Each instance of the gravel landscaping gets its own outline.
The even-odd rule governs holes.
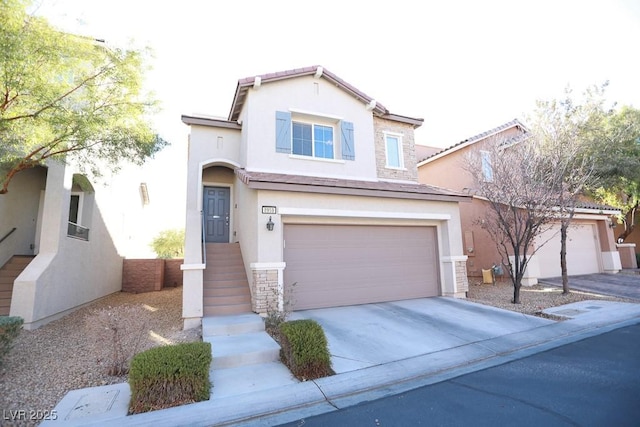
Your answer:
[[[0,408],[6,411],[47,411],[53,409],[69,390],[126,382],[127,376],[108,376],[106,363],[110,357],[110,341],[98,341],[95,336],[95,310],[126,305],[142,306],[148,314],[144,336],[139,339],[138,351],[165,344],[201,340],[201,329],[182,331],[182,288],[178,287],[150,293],[133,294],[120,292],[107,296],[64,317],[32,331],[22,330],[13,348],[4,361],[0,374]]]
[[[138,352],[151,347],[172,343],[196,341],[201,339],[201,328],[183,332],[181,315],[182,299],[182,287],[153,292],[134,294],[120,292],[113,294],[33,331],[22,331],[0,371],[0,408],[7,410],[45,411],[53,409],[69,390],[125,382],[127,376],[108,376],[106,362],[109,358],[109,340],[96,340],[96,329],[93,323],[97,318],[95,310],[126,305],[142,306],[146,311],[144,337],[139,340]],[[546,308],[589,299],[631,302],[638,302],[573,290],[570,295],[562,295],[561,289],[551,286],[539,285],[521,288],[521,304],[511,304],[513,291],[511,283],[504,280],[493,285],[481,284],[480,280],[471,278],[468,295],[470,301],[533,315],[540,315],[540,311]]]
[[[521,313],[549,318],[550,316],[543,315],[541,311],[548,308],[586,300],[601,300],[639,303],[637,301],[592,293],[583,291],[573,290],[567,295],[563,295],[561,287],[540,284],[531,286],[522,286],[520,292],[520,304],[513,304],[513,286],[509,280],[501,280],[493,284],[483,284],[481,278],[469,278],[469,290],[467,296],[467,300]],[[564,320],[561,318],[554,316],[555,320]]]

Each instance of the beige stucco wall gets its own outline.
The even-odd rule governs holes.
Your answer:
[[[249,89],[242,117],[243,129],[243,136],[248,143],[245,169],[253,171],[267,171],[279,173],[295,173],[305,175],[338,177],[356,179],[376,179],[375,154],[373,148],[374,132],[372,113],[366,109],[365,104],[322,78],[316,79],[312,76],[302,77],[264,84],[257,89]],[[335,160],[327,160],[308,158],[275,152],[275,117],[276,111],[289,111],[294,114],[302,112],[323,117],[335,123]],[[340,130],[337,124],[339,120],[352,121],[354,128],[355,161],[341,160],[339,145]]]
[[[418,168],[418,176],[419,182],[440,187],[461,191],[473,187],[473,179],[471,175],[464,170],[466,157],[472,153],[476,153],[482,150],[487,143],[487,139],[470,145],[465,146],[461,144],[461,148],[454,149],[450,154],[440,157],[436,157],[426,163],[421,164]],[[494,136],[497,140],[513,137],[521,133],[518,129],[514,128],[501,132]]]
[[[375,138],[375,150],[377,174],[379,178],[388,179],[403,180],[417,182],[418,175],[415,148],[414,129],[412,125],[376,117],[374,118]],[[387,167],[385,131],[402,137],[402,146],[403,168],[401,169]]]
[[[41,192],[45,189],[46,175],[46,168],[37,167],[19,172],[10,184],[8,193],[0,195],[0,238],[4,237],[15,226],[15,231],[0,244],[0,266],[4,265],[13,255],[31,255],[35,253],[37,244],[36,233]]]
[[[632,243],[636,245],[635,249],[636,253],[640,253],[640,224],[638,224],[630,234],[624,241],[624,243]],[[617,225],[615,232],[616,230],[618,237],[621,233],[622,232],[617,230],[624,228],[620,225]]]
[[[67,236],[67,228],[73,168],[52,161],[48,166],[46,189],[44,198],[40,244],[40,252],[15,281],[11,309],[11,315],[24,317],[25,329],[32,329],[57,318],[80,306],[121,289],[122,259],[118,253],[110,235],[109,229],[101,214],[101,207],[103,200],[99,192],[87,199],[94,206],[85,210],[83,215],[86,227],[90,229],[89,241],[75,239]]]

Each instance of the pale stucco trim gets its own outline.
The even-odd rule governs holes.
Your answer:
[[[253,262],[255,263],[250,263],[250,267],[252,270],[261,269],[283,269],[287,266],[285,262]]]
[[[361,211],[343,210],[321,209],[309,209],[284,207],[279,209],[279,214],[282,215],[308,216],[335,217],[368,218],[410,219],[446,221],[451,220],[451,214],[431,213],[418,213],[396,212],[374,211]]]
[[[619,253],[616,249],[616,251],[612,251],[602,252],[601,255],[603,267],[605,273],[618,273],[622,269],[622,265]]]
[[[469,256],[463,255],[460,255],[456,256],[443,256],[441,257],[441,261],[446,262],[452,262],[467,261],[468,257]]]
[[[189,270],[203,270],[206,268],[206,264],[183,264],[179,267],[182,271]]]

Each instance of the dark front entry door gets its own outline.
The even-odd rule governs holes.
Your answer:
[[[230,189],[223,187],[204,187],[203,196],[203,200],[205,227],[205,241],[211,243],[229,243],[230,197]]]

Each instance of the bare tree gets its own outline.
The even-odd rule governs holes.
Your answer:
[[[513,303],[520,304],[520,290],[526,269],[532,256],[545,242],[535,242],[538,235],[548,229],[550,223],[556,215],[556,197],[543,179],[543,172],[540,168],[538,145],[530,138],[521,138],[517,140],[501,138],[492,138],[482,148],[471,152],[467,157],[464,167],[474,178],[474,197],[488,204],[485,217],[479,220],[480,226],[490,234],[508,270],[514,289]]]

